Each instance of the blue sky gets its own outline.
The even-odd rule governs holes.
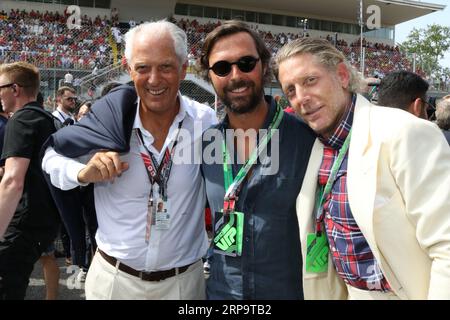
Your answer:
[[[426,28],[426,26],[434,23],[450,27],[450,0],[427,0],[421,2],[424,2],[447,5],[446,9],[443,11],[433,13],[416,19],[405,22],[396,26],[396,42],[399,43],[403,42],[407,37],[410,32],[413,28]],[[450,67],[450,50],[441,62],[441,64],[445,66]]]

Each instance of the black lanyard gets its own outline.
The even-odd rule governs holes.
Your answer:
[[[61,111],[57,109],[58,113],[59,113],[63,120],[62,119],[63,124],[67,118],[70,118],[70,116],[69,116],[66,118],[63,114],[64,113],[59,112]]]
[[[182,126],[183,120],[179,122],[178,129],[172,149],[169,152],[169,146],[166,147],[163,158],[159,164],[154,156],[146,146],[145,146],[142,134],[140,128],[136,129],[137,134],[139,142],[145,150],[147,154],[140,152],[141,157],[147,170],[146,171],[150,181],[151,185],[151,197],[153,193],[153,186],[156,182],[160,189],[160,194],[164,200],[167,200],[167,184],[169,179],[172,166],[173,162],[173,156],[175,148],[178,142],[178,136]]]

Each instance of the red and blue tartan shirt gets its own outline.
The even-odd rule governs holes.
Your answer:
[[[390,287],[383,274],[366,240],[354,218],[349,205],[347,187],[347,170],[348,152],[347,152],[337,174],[330,193],[325,200],[323,207],[322,215],[334,265],[340,277],[349,285],[364,290],[370,290],[389,291]],[[341,122],[331,137],[327,139],[319,137],[324,145],[324,151],[322,163],[319,172],[318,183],[320,188],[324,188],[330,175],[332,166],[337,157],[352,126],[356,96],[354,94],[351,105],[347,109]]]

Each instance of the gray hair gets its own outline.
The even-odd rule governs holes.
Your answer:
[[[125,35],[125,56],[127,61],[130,62],[132,59],[132,51],[136,35],[142,32],[145,32],[149,34],[155,34],[159,35],[169,33],[174,43],[174,48],[177,56],[181,65],[187,61],[187,39],[186,34],[184,31],[174,24],[165,20],[158,20],[160,21],[146,22],[141,24],[129,30]]]
[[[436,115],[436,124],[443,130],[450,130],[450,99],[442,99],[437,103],[435,115]]]
[[[274,60],[273,67],[273,71],[278,81],[279,66],[282,62],[296,55],[309,54],[315,57],[320,64],[335,72],[339,63],[344,63],[350,75],[349,87],[349,91],[357,93],[361,92],[362,84],[362,77],[358,72],[346,59],[342,52],[338,51],[328,40],[309,38],[304,38],[300,39],[297,39],[283,46],[278,52]]]

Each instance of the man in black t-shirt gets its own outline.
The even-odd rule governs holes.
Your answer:
[[[4,136],[5,129],[8,118],[8,115],[4,112],[3,107],[0,99],[0,155],[3,148]],[[0,160],[0,181],[3,176],[4,172],[4,164],[2,160]]]
[[[6,125],[4,145],[1,159],[5,161],[5,172],[0,185],[0,300],[7,299],[24,299],[30,275],[33,269],[34,264],[39,258],[43,250],[54,240],[57,228],[58,214],[57,210],[41,170],[40,157],[41,147],[46,140],[55,130],[52,117],[31,108],[38,106],[36,100],[40,82],[38,69],[32,65],[23,62],[0,65],[0,99],[6,113],[14,113]]]

